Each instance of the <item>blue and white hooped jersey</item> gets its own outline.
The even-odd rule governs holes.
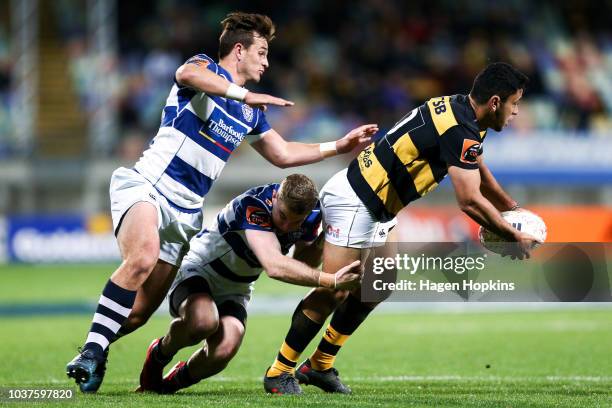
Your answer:
[[[307,217],[298,230],[288,233],[276,233],[272,224],[272,192],[279,189],[279,184],[269,184],[253,188],[235,198],[220,211],[214,225],[209,229],[204,230],[190,241],[190,250],[185,259],[189,262],[198,264],[236,283],[249,283],[254,282],[262,271],[262,266],[248,244],[245,233],[247,229],[275,232],[279,241],[282,253],[287,254],[292,245],[299,241],[312,242],[317,238],[322,218],[319,202]]]
[[[180,209],[199,211],[203,203],[204,197],[218,177],[234,149],[246,138],[252,143],[260,139],[270,128],[262,111],[241,102],[196,91],[191,88],[179,85],[175,80],[163,111],[160,129],[148,148],[133,168],[141,174],[168,200]],[[230,74],[205,54],[198,54],[185,62],[205,66],[213,72],[233,82]]]

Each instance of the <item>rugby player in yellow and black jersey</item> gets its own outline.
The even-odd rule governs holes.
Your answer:
[[[357,195],[376,219],[380,221],[390,221],[409,203],[432,191],[447,174],[449,166],[456,166],[463,169],[478,169],[478,158],[481,154],[486,131],[479,128],[473,108],[468,95],[456,95],[431,99],[405,116],[382,139],[363,150],[348,168],[347,179]]]
[[[514,228],[503,219],[499,212],[519,208],[517,203],[500,186],[482,160],[483,144],[488,128],[500,131],[518,112],[518,105],[528,80],[526,76],[507,63],[492,63],[478,74],[469,95],[435,97],[410,112],[389,130],[383,138],[363,150],[349,166],[332,177],[321,190],[320,199],[324,222],[325,240],[323,252],[323,271],[334,271],[347,264],[366,257],[368,249],[383,243],[387,239],[398,212],[408,204],[433,190],[446,175],[450,176],[460,208],[482,226],[516,243],[510,255],[524,259],[537,242],[535,238]],[[295,309],[289,331],[272,366],[268,369],[264,378],[264,390],[274,393],[301,393],[298,382],[315,385],[327,392],[350,393],[350,389],[342,383],[333,365],[336,355],[344,343],[364,320],[377,304],[361,302],[359,289],[347,293],[318,288],[311,291]],[[333,316],[318,347],[311,357],[295,369],[300,355],[333,311]]]

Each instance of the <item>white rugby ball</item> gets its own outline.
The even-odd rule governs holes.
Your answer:
[[[505,221],[521,232],[525,232],[544,242],[547,236],[547,228],[542,218],[532,212],[523,209],[519,210],[502,212],[501,214]],[[484,247],[493,252],[501,254],[505,248],[508,241],[494,233],[485,229],[481,226],[479,230],[479,236],[480,242]]]

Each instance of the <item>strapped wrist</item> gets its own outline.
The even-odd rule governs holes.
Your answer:
[[[230,83],[230,84],[226,91],[225,96],[227,98],[239,101],[244,101],[244,99],[249,91],[245,88],[239,86],[233,83]]]
[[[335,274],[331,274],[323,272],[319,272],[319,276],[318,281],[319,286],[331,289],[335,289],[336,287],[336,278]]]
[[[325,158],[334,156],[338,154],[336,144],[336,142],[327,142],[325,143],[320,143],[319,145],[319,149],[324,159]]]

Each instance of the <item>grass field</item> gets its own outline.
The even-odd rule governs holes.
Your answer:
[[[612,361],[610,354],[612,339],[612,309],[478,313],[431,313],[373,314],[341,351],[336,365],[344,379],[354,390],[351,396],[327,395],[311,387],[304,387],[304,396],[292,397],[268,396],[262,391],[261,376],[274,357],[289,323],[290,311],[281,311],[279,315],[254,315],[249,318],[247,333],[242,349],[226,371],[174,396],[142,395],[133,393],[146,347],[151,339],[164,333],[170,317],[156,316],[144,328],[113,345],[105,384],[97,395],[77,395],[74,400],[44,405],[97,407],[208,406],[241,407],[246,406],[433,406],[484,407],[563,406],[567,407],[612,406]],[[65,377],[64,367],[84,338],[91,316],[86,314],[35,316],[14,316],[6,313],[0,317],[0,386],[20,388],[37,387],[77,387]],[[0,267],[0,305],[84,301],[95,301],[111,267],[23,267]],[[284,287],[264,280],[258,292],[274,295],[286,294]],[[0,406],[21,406],[15,403],[0,402]],[[297,300],[304,289],[297,288],[294,292]],[[306,357],[316,343],[305,352]]]

